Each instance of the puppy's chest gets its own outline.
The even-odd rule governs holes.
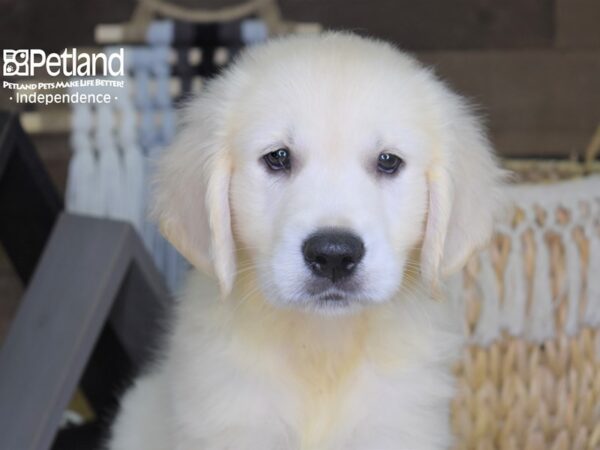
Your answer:
[[[253,376],[259,379],[270,410],[277,413],[282,423],[286,423],[297,441],[299,450],[314,450],[346,448],[343,444],[344,440],[358,429],[364,429],[372,416],[381,424],[381,411],[390,411],[390,405],[398,402],[383,392],[394,392],[396,383],[406,384],[397,377],[414,358],[409,349],[412,345],[410,341],[393,320],[376,322],[373,317],[347,319],[343,326],[329,327],[320,322],[316,324],[293,321],[286,322],[284,326],[273,326],[264,333],[265,327],[251,329],[252,333],[244,333],[233,363],[246,360],[249,355],[255,355],[248,361],[256,371]],[[398,420],[390,414],[390,425]],[[261,364],[252,363],[260,360]],[[388,323],[396,325],[391,328]]]
[[[368,359],[364,336],[356,336],[353,340],[336,350],[316,347],[310,343],[302,344],[289,348],[284,358],[285,370],[291,381],[290,386],[297,400],[295,415],[298,421],[298,435],[303,450],[322,448],[355,419],[357,399],[365,395],[367,384],[364,373],[368,365],[374,363]]]
[[[367,345],[358,345],[343,352],[336,353],[305,351],[289,354],[289,370],[293,373],[292,377],[296,411],[292,413],[296,420],[294,424],[300,450],[347,449],[352,448],[353,436],[371,436],[374,429],[385,430],[388,437],[402,443],[404,438],[415,434],[415,417],[422,415],[425,420],[445,411],[442,407],[432,412],[426,407],[436,395],[435,391],[442,385],[437,383],[431,393],[425,387],[431,374],[417,370],[398,353],[377,354]]]

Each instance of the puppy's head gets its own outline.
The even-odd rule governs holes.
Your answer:
[[[198,268],[215,273],[224,292],[230,291],[240,273],[251,273],[265,298],[274,304],[321,311],[350,310],[355,306],[387,301],[399,290],[407,273],[414,274],[431,286],[443,275],[461,267],[473,249],[485,243],[491,233],[493,217],[498,207],[501,176],[481,127],[463,102],[417,62],[383,43],[344,34],[331,34],[319,37],[282,39],[248,51],[225,74],[211,82],[203,94],[187,108],[185,124],[175,144],[162,158],[154,210],[165,236]]]

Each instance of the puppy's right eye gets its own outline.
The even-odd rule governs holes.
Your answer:
[[[289,171],[291,168],[291,162],[290,153],[287,148],[280,148],[263,156],[263,159],[268,168],[273,171]]]

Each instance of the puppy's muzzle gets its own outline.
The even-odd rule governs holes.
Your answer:
[[[305,262],[315,276],[326,278],[333,282],[343,279],[352,275],[365,254],[365,249],[363,241],[356,235],[348,231],[340,229],[328,229],[318,231],[306,239],[302,246],[302,250]]]

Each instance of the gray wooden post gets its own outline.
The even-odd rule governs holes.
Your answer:
[[[75,389],[103,325],[109,320],[127,353],[139,364],[149,356],[149,350],[155,347],[158,326],[164,317],[169,298],[161,276],[155,268],[141,241],[131,226],[121,222],[62,214],[58,220],[22,300],[0,353],[0,450],[48,450],[57,431],[64,411]]]

